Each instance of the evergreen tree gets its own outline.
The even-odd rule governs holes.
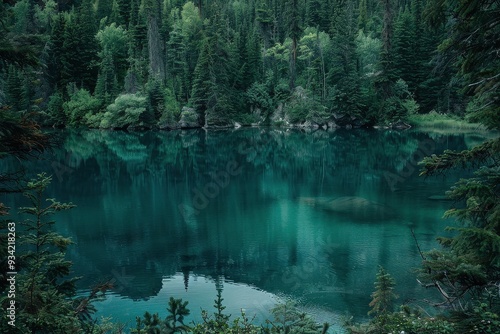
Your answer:
[[[8,69],[7,81],[6,88],[6,103],[11,106],[14,111],[20,111],[25,109],[26,103],[26,97],[24,89],[23,77],[21,71],[11,64]]]
[[[191,102],[196,111],[197,112],[200,124],[205,124],[206,121],[205,116],[206,111],[210,106],[212,97],[215,87],[215,80],[213,71],[214,69],[213,51],[209,42],[209,38],[205,37],[203,41],[199,57],[194,73],[194,77],[191,96]]]
[[[288,35],[292,41],[290,53],[289,83],[290,90],[293,90],[295,87],[296,73],[297,49],[298,41],[300,37],[302,30],[300,23],[300,17],[299,4],[298,0],[287,0],[287,20],[288,18],[287,27]]]
[[[113,61],[113,57],[110,52],[106,52],[103,56],[101,63],[98,77],[95,90],[95,95],[104,105],[108,105],[118,96],[119,90],[118,82],[114,67]]]
[[[498,295],[498,283],[500,279],[500,203],[499,199],[500,169],[500,140],[498,137],[470,149],[460,152],[446,151],[442,154],[429,157],[422,162],[423,168],[421,175],[433,175],[443,173],[452,168],[476,168],[475,176],[460,180],[448,193],[458,206],[447,211],[446,216],[456,218],[461,225],[450,227],[456,233],[452,236],[439,238],[442,248],[425,253],[421,273],[425,286],[437,288],[444,300],[443,304],[453,309],[458,316],[456,319],[466,332],[474,330],[474,324],[467,321],[467,315],[476,314],[478,308],[483,313],[496,314],[500,313],[500,299]],[[500,108],[497,85],[500,79],[498,75],[491,75],[500,69],[500,60],[491,53],[500,39],[498,6],[480,1],[459,1],[442,3],[429,3],[428,14],[432,23],[438,23],[443,15],[443,9],[451,11],[455,20],[450,28],[451,35],[441,50],[462,55],[457,60],[461,66],[461,75],[467,84],[475,104],[471,111],[471,117],[489,128],[498,130],[500,126],[498,115]]]
[[[417,78],[417,72],[420,64],[416,62],[417,58],[416,47],[417,43],[416,38],[416,30],[412,16],[408,7],[405,7],[404,9],[399,15],[394,25],[394,38],[393,47],[394,71],[396,76],[404,80],[408,84],[410,92],[415,92],[418,85]]]
[[[256,6],[256,21],[259,28],[260,33],[263,39],[264,45],[264,49],[268,49],[270,47],[272,39],[273,20],[272,13],[267,0],[260,0]]]
[[[368,15],[367,10],[368,12],[367,5],[367,0],[360,0],[359,4],[358,25],[359,29],[364,31],[365,32],[367,31],[368,23]]]
[[[169,51],[167,55],[168,71],[168,76],[173,88],[174,93],[178,100],[182,100],[187,101],[189,97],[189,80],[188,65],[186,61],[187,55],[186,37],[184,34],[182,27],[182,20],[180,16],[180,10],[173,10],[174,22],[173,29],[169,36],[168,47]]]
[[[392,85],[396,78],[396,75],[394,71],[393,54],[392,46],[393,40],[393,9],[392,0],[381,0],[383,8],[383,17],[382,42],[382,48],[380,58],[380,66],[381,72],[378,76],[376,82],[378,93],[381,99],[385,99],[392,95]]]
[[[97,57],[98,45],[95,37],[97,30],[97,26],[92,4],[92,0],[83,0],[77,15],[77,33],[79,42],[78,45],[78,56],[75,62],[77,67],[75,73],[78,79],[74,81],[82,87],[93,91],[97,76]]]
[[[318,28],[319,31],[324,31],[324,32],[328,31],[329,27],[328,1],[314,0],[309,0],[306,2],[305,25],[306,26]]]
[[[332,52],[331,65],[328,77],[330,84],[334,87],[332,96],[329,97],[332,101],[332,106],[335,112],[346,113],[352,116],[360,117],[359,100],[359,78],[357,70],[357,58],[355,41],[357,29],[357,23],[355,19],[354,1],[347,1],[344,5],[344,1],[338,1],[334,3],[336,15],[331,28],[335,33],[332,43]]]
[[[99,21],[104,18],[107,17],[109,23],[111,20],[111,16],[113,8],[114,1],[110,0],[97,0],[96,11],[96,19]]]
[[[191,313],[187,307],[188,302],[183,302],[182,299],[175,299],[171,296],[170,298],[167,310],[169,314],[166,318],[165,322],[167,333],[186,333],[189,331],[189,327],[184,324],[184,317],[189,315]]]
[[[115,0],[118,13],[117,21],[115,21],[118,25],[122,25],[126,27],[129,26],[130,20],[132,13],[132,3],[136,0]]]
[[[216,24],[212,24],[206,28],[207,35],[204,40],[201,49],[199,58],[194,73],[193,87],[191,101],[198,114],[201,124],[208,126],[227,126],[232,119],[234,109],[235,92],[233,86],[236,73],[232,72],[230,67],[234,62],[235,53],[231,51],[228,34],[232,34],[225,29],[225,18],[215,19]]]
[[[98,46],[95,38],[96,30],[95,18],[93,11],[93,7],[90,0],[84,0],[78,10],[73,12],[66,26],[64,37],[63,54],[62,52],[61,61],[63,66],[62,73],[62,82],[65,86],[73,81],[80,87],[93,91],[97,77],[97,54]]]
[[[49,84],[52,89],[56,89],[63,90],[64,86],[62,82],[63,55],[64,49],[66,22],[64,14],[58,14],[55,18],[54,24],[50,36],[48,44],[48,58],[46,72]]]
[[[394,293],[395,281],[391,276],[384,268],[380,266],[376,276],[376,280],[375,285],[376,290],[372,294],[372,300],[369,305],[369,306],[373,308],[369,311],[369,314],[374,314],[380,316],[392,312],[393,303],[398,296]]]
[[[111,65],[115,74],[119,85],[122,86],[128,65],[128,61],[127,57],[129,44],[129,38],[127,32],[124,28],[118,26],[114,23],[109,24],[95,34],[100,46],[100,50],[98,54],[101,59],[101,68],[102,66],[102,62],[107,58],[112,58],[112,63]]]

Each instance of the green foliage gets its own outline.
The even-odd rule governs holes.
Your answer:
[[[462,129],[467,130],[478,130],[483,131],[487,129],[480,123],[471,123],[457,116],[450,114],[440,114],[433,110],[426,114],[412,114],[408,116],[408,121],[412,126],[416,126],[420,128],[430,127],[433,128]]]
[[[165,322],[167,333],[185,333],[189,331],[189,327],[184,324],[184,317],[189,315],[191,313],[187,307],[188,301],[183,302],[182,299],[175,299],[171,296],[167,310],[169,314],[166,318]]]
[[[444,215],[455,218],[458,224],[449,228],[454,232],[451,236],[439,238],[442,248],[425,253],[420,275],[425,285],[435,287],[444,299],[444,304],[453,310],[453,318],[457,323],[471,331],[481,331],[484,324],[484,332],[497,330],[489,327],[497,316],[500,305],[498,286],[500,279],[500,263],[498,254],[500,249],[500,209],[498,205],[500,172],[500,140],[497,138],[481,144],[469,150],[458,152],[448,150],[439,156],[435,155],[423,159],[421,175],[432,175],[444,173],[451,168],[476,169],[473,177],[461,180],[447,193],[457,204]],[[435,23],[439,21],[444,10],[451,10],[456,20],[452,23],[455,30],[440,48],[449,52],[459,52],[461,56],[458,61],[463,79],[468,83],[474,96],[472,118],[489,128],[498,129],[498,118],[490,115],[499,113],[498,92],[491,88],[498,84],[498,75],[491,76],[493,68],[498,69],[498,59],[491,58],[491,45],[482,45],[486,40],[499,40],[500,36],[497,28],[498,16],[493,14],[496,8],[494,4],[477,1],[466,1],[446,2],[438,1],[437,5],[431,2],[427,8],[430,19]],[[479,320],[483,314],[490,322]],[[472,319],[469,324],[466,320],[470,315]]]
[[[118,26],[114,23],[111,24],[98,31],[96,35],[96,38],[99,43],[100,49],[98,53],[99,57],[101,60],[101,70],[103,66],[103,63],[108,57],[112,59],[112,68],[117,78],[118,84],[122,85],[126,72],[128,64],[127,57],[128,59],[128,46],[130,42],[127,30],[120,26]]]
[[[19,311],[16,315],[16,333],[37,332],[66,333],[76,331],[80,326],[78,315],[74,308],[73,302],[69,299],[75,292],[74,279],[68,279],[71,263],[65,259],[64,254],[67,247],[72,243],[70,239],[64,237],[52,230],[54,223],[50,217],[56,213],[75,207],[71,204],[61,203],[53,199],[45,199],[45,192],[52,179],[44,174],[40,174],[37,178],[28,182],[24,194],[32,206],[20,208],[20,212],[31,217],[20,223],[25,229],[19,240],[20,251],[19,262],[23,265],[16,278],[16,307]],[[6,328],[3,320],[0,324],[3,332],[13,333]],[[8,299],[3,299],[1,304],[7,303]]]
[[[162,322],[157,313],[152,315],[148,312],[145,311],[144,318],[136,317],[136,328],[131,331],[132,333],[143,334],[161,334],[161,328]]]
[[[277,97],[278,86],[285,80],[290,94],[297,85],[311,92],[313,99],[335,113],[350,115],[370,124],[391,122],[420,105],[419,112],[424,113],[433,109],[441,112],[463,114],[467,103],[471,119],[489,119],[488,126],[492,129],[499,122],[494,101],[498,101],[496,89],[498,61],[491,47],[498,38],[496,11],[489,2],[481,8],[476,1],[469,5],[464,1],[438,1],[310,0],[306,1],[284,0],[242,2],[214,1],[153,1],[128,0],[102,1],[86,0],[57,3],[53,0],[38,2],[24,0],[2,4],[0,48],[1,82],[10,82],[12,96],[23,95],[21,99],[11,97],[7,104],[18,110],[30,110],[32,101],[40,101],[44,106],[46,97],[72,83],[97,97],[105,109],[121,93],[150,95],[150,83],[156,80],[161,84],[161,91],[168,87],[179,105],[192,104],[200,115],[200,124],[210,126],[228,126],[234,121],[257,120],[261,117],[248,112],[259,108],[265,114],[263,118],[275,117],[279,111],[265,107],[267,98],[251,87],[255,82],[266,83],[268,93],[276,106],[290,95]],[[399,99],[392,90],[398,79],[405,80],[413,99]],[[36,69],[23,73],[21,82],[7,70],[8,64]],[[142,123],[156,123],[165,111],[153,106],[153,118],[150,109]],[[457,46],[464,50],[469,39],[475,41],[460,58]],[[454,9],[458,15],[446,26],[437,24],[445,22]],[[263,80],[264,73],[274,73],[271,81]],[[97,126],[94,119],[89,123],[77,123],[85,126]],[[428,21],[434,25],[434,31],[428,27]],[[65,101],[72,97],[62,93]]]
[[[412,95],[409,91],[408,86],[404,80],[400,79],[397,80],[392,89],[393,95],[389,97],[383,101],[381,110],[384,116],[386,121],[390,123],[395,122],[400,120],[405,121],[409,115],[416,114],[419,107],[418,103],[414,100]]]
[[[179,103],[170,89],[164,89],[163,99],[164,103],[163,108],[163,112],[160,118],[159,123],[168,124],[175,124],[179,121],[180,117],[181,108]]]
[[[424,316],[418,312],[410,309],[409,307],[404,305],[399,312],[389,313],[378,316],[368,323],[364,324],[353,324],[348,321],[344,326],[349,334],[362,334],[397,333],[420,334],[420,333],[445,334],[452,334],[457,332],[457,328],[455,324],[443,318],[437,317],[432,317]]]
[[[64,103],[62,94],[60,92],[56,92],[50,96],[49,101],[47,107],[47,111],[50,117],[50,121],[54,126],[61,127],[65,126],[67,123],[66,115],[64,111]]]
[[[254,82],[251,87],[247,90],[246,95],[248,102],[251,107],[252,111],[260,111],[263,119],[266,120],[274,109],[274,101],[270,95],[269,89],[266,84]]]
[[[113,58],[110,53],[106,53],[101,63],[99,73],[96,84],[95,93],[95,97],[101,101],[103,105],[108,105],[115,99],[119,92],[118,83],[113,64]]]
[[[305,333],[311,334],[316,333],[324,333],[328,326],[321,326],[314,322],[311,317],[304,313],[300,312],[292,301],[288,300],[283,303],[278,305],[272,309],[272,312],[274,319],[267,321],[268,326],[265,332],[268,333]]]
[[[114,103],[108,106],[105,113],[102,116],[99,127],[104,128],[115,128],[124,129],[132,125],[145,126],[149,126],[151,125],[140,121],[147,110],[146,98],[140,95],[128,94],[118,96],[115,100]]]
[[[68,126],[79,126],[88,124],[88,119],[95,115],[100,110],[101,102],[96,98],[92,97],[90,93],[85,89],[75,89],[70,86],[68,90],[69,90],[70,99],[63,103],[63,109],[68,121]]]
[[[374,314],[379,316],[391,312],[393,305],[394,300],[399,297],[394,293],[395,282],[393,278],[386,272],[384,268],[380,266],[376,276],[376,280],[375,285],[376,290],[372,294],[372,300],[369,305],[369,306],[373,308],[369,311],[369,314]]]
[[[8,69],[7,81],[6,86],[6,104],[11,106],[14,111],[22,111],[26,106],[26,98],[24,90],[23,75],[22,77],[23,71],[16,68],[15,66],[11,65]]]
[[[457,324],[456,326],[459,332],[464,333],[477,333],[492,334],[500,332],[500,318],[499,314],[491,311],[491,308],[488,304],[482,303],[473,307],[471,311],[466,315],[468,316],[464,318],[462,314],[456,314],[456,319],[453,314],[452,317],[456,322]]]

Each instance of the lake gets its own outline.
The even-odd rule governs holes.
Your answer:
[[[244,128],[235,130],[195,130],[160,132],[64,131],[57,134],[59,148],[27,166],[31,174],[44,171],[54,176],[48,195],[64,202],[73,202],[77,207],[56,217],[58,231],[72,238],[75,244],[69,248],[68,257],[74,264],[74,275],[83,277],[79,282],[80,293],[84,293],[95,283],[112,280],[115,287],[104,301],[97,303],[98,314],[135,326],[135,318],[146,311],[157,312],[165,318],[168,300],[171,296],[189,301],[191,316],[187,321],[200,320],[201,308],[212,311],[217,291],[221,289],[227,314],[237,315],[242,307],[258,323],[271,316],[269,311],[275,304],[288,298],[295,300],[319,321],[340,322],[345,315],[360,320],[366,319],[377,268],[382,265],[397,281],[398,303],[426,306],[422,299],[435,297],[432,292],[419,286],[413,270],[421,261],[415,238],[423,251],[437,246],[435,239],[451,221],[442,220],[443,213],[452,203],[441,198],[459,176],[456,172],[447,177],[422,178],[418,176],[417,162],[425,155],[442,153],[445,149],[465,149],[485,139],[479,134],[460,134],[454,135],[413,131],[367,130],[305,131],[267,128]],[[23,198],[6,199],[13,208],[25,205]],[[16,161],[2,161],[3,168],[16,169]]]

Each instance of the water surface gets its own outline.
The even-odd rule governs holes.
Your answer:
[[[437,246],[435,239],[450,222],[441,218],[451,202],[429,198],[443,195],[459,175],[426,179],[419,177],[417,163],[424,155],[442,152],[446,149],[463,149],[482,140],[481,136],[428,134],[411,131],[342,130],[313,132],[252,128],[207,132],[202,130],[134,133],[102,131],[68,131],[59,133],[60,147],[28,168],[32,174],[44,171],[54,176],[49,195],[63,201],[76,203],[76,208],[57,217],[57,230],[75,240],[67,255],[74,264],[74,274],[83,277],[79,284],[83,294],[92,284],[112,279],[116,286],[107,300],[96,306],[101,314],[133,325],[135,317],[147,310],[166,317],[165,309],[169,296],[189,300],[193,320],[199,319],[200,308],[211,310],[218,289],[222,289],[228,313],[238,314],[241,307],[260,321],[269,316],[271,306],[286,297],[294,298],[324,321],[337,321],[338,317],[349,314],[359,319],[366,318],[377,267],[383,265],[396,280],[400,303],[408,302],[420,305],[423,298],[432,298],[430,292],[417,285],[413,270],[421,260],[412,231],[424,251]],[[345,210],[327,207],[327,199],[348,198],[351,204],[363,201],[363,209],[352,206]],[[384,207],[383,214],[370,213],[372,203],[377,208]],[[22,199],[16,199],[12,206],[23,206]],[[360,209],[370,214],[355,215]],[[5,168],[17,168],[14,162]]]

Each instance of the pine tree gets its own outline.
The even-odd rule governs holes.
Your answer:
[[[17,69],[14,65],[10,65],[8,69],[7,81],[6,88],[6,103],[11,106],[14,111],[20,111],[25,109],[26,103],[26,97],[24,89],[24,85],[21,74],[21,70]]]
[[[189,97],[188,74],[188,69],[186,61],[187,56],[186,51],[186,45],[185,43],[186,39],[182,29],[182,23],[179,9],[173,11],[174,15],[174,25],[169,37],[168,44],[167,43],[169,51],[167,55],[168,75],[170,81],[173,88],[173,91],[178,100],[182,100],[187,101]]]
[[[207,35],[203,41],[199,58],[194,72],[193,87],[191,98],[191,103],[198,113],[200,122],[208,126],[225,126],[229,124],[235,111],[234,104],[236,93],[233,86],[237,75],[231,68],[236,56],[234,50],[230,44],[230,35],[232,32],[226,30],[226,18],[222,17],[213,19],[216,24],[212,24],[205,29]]]
[[[359,29],[365,31],[363,32],[367,32],[368,19],[367,6],[367,0],[360,0],[359,5],[358,23],[358,27]]]
[[[191,102],[198,115],[200,125],[206,123],[205,115],[207,110],[210,106],[212,97],[215,87],[215,80],[213,70],[213,51],[208,38],[206,37],[202,42],[202,46],[196,67],[194,73],[194,77],[191,96]]]
[[[98,45],[95,37],[97,30],[96,20],[91,0],[84,0],[79,8],[77,18],[77,35],[79,40],[78,49],[78,56],[74,61],[74,65],[76,65],[76,73],[78,80],[75,80],[76,83],[89,90],[92,92],[96,83],[97,73],[97,57]]]
[[[380,266],[376,276],[376,280],[375,285],[376,290],[371,294],[372,300],[369,305],[369,306],[373,308],[369,311],[369,314],[374,314],[378,316],[386,314],[392,312],[393,302],[399,297],[394,293],[395,281],[388,272],[381,266]]]
[[[401,78],[408,84],[410,92],[414,93],[418,85],[417,78],[417,72],[420,64],[415,63],[417,59],[416,40],[416,31],[413,18],[408,7],[406,7],[399,15],[394,25],[394,37],[393,48],[394,70],[397,77]]]
[[[16,301],[22,311],[17,314],[20,331],[27,330],[33,333],[37,332],[66,333],[80,330],[79,320],[72,301],[68,298],[74,296],[75,290],[74,279],[67,279],[72,264],[64,258],[64,252],[71,243],[71,240],[60,235],[52,230],[54,223],[49,217],[58,212],[73,208],[72,204],[59,203],[52,198],[47,206],[42,206],[45,191],[52,179],[41,173],[38,178],[28,182],[25,194],[32,206],[21,208],[21,212],[29,215],[33,218],[25,221],[27,232],[19,242],[26,249],[20,259],[23,264],[23,270],[17,276],[18,291]]]
[[[273,23],[272,12],[268,4],[268,0],[260,0],[256,6],[256,21],[259,28],[260,33],[263,39],[264,45],[264,49],[268,49],[270,47],[272,38],[272,33]]]
[[[108,20],[106,21],[110,22],[111,21],[111,17],[113,6],[114,1],[108,0],[97,0],[96,13],[96,19],[99,21],[107,16]]]
[[[122,25],[126,27],[129,26],[131,14],[132,4],[135,0],[115,0],[118,13],[118,21],[116,22],[118,25]]]
[[[354,1],[348,1],[345,3],[342,1],[337,1],[334,8],[336,13],[335,18],[332,22],[331,30],[335,32],[332,41],[332,53],[331,64],[328,75],[328,81],[334,88],[334,95],[330,97],[332,100],[333,107],[335,112],[346,113],[351,116],[360,117],[359,100],[359,78],[357,70],[357,58],[355,41],[357,29],[357,23],[355,19]]]
[[[110,52],[106,52],[103,56],[101,63],[98,77],[95,90],[95,96],[101,101],[104,106],[110,105],[118,95],[119,89],[117,78],[115,73],[113,61],[113,57]]]
[[[183,302],[182,299],[175,299],[171,296],[170,298],[167,310],[169,314],[166,318],[165,322],[167,333],[187,333],[190,327],[184,324],[184,317],[189,315],[191,313],[187,307],[188,302]]]
[[[62,73],[62,82],[65,87],[72,82],[76,83],[78,87],[85,88],[92,92],[94,89],[97,77],[97,56],[98,46],[95,37],[96,31],[95,19],[92,6],[90,0],[84,0],[78,10],[73,12],[69,21],[66,25],[64,37],[63,52],[61,56],[61,61],[63,66]]]
[[[380,58],[380,64],[381,74],[378,75],[376,82],[377,90],[381,99],[386,99],[392,95],[392,86],[395,81],[396,77],[394,69],[394,65],[392,45],[393,41],[393,11],[392,0],[380,0],[383,7],[383,18],[382,41],[382,48]]]
[[[46,73],[50,87],[53,89],[63,90],[64,86],[62,82],[63,55],[64,49],[66,22],[64,15],[60,14],[57,15],[51,32],[50,37],[48,44],[49,45],[48,58]]]

